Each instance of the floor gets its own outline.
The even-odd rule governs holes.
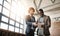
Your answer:
[[[50,30],[51,36],[60,36],[60,22],[56,22],[52,23]]]

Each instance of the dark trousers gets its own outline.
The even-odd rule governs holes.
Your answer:
[[[37,35],[40,36],[44,36],[42,35]]]
[[[29,32],[31,33],[26,33],[26,36],[34,36],[34,31]]]
[[[44,35],[47,36],[51,36],[49,35]]]
[[[26,33],[26,36],[34,36],[34,33]]]

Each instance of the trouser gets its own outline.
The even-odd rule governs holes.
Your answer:
[[[26,33],[26,36],[34,36],[34,34],[32,34]]]
[[[34,31],[31,30],[30,33],[26,33],[26,36],[34,36]]]
[[[49,35],[44,35],[47,36],[51,36]]]
[[[40,36],[44,36],[42,35],[37,35]]]

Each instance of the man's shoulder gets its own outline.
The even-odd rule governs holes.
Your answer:
[[[43,15],[46,17],[50,17],[51,16]]]
[[[47,19],[50,18],[50,16],[44,15],[46,19],[47,17]]]
[[[26,20],[30,20],[31,19],[30,15],[26,15]]]

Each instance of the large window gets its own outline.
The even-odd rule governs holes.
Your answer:
[[[22,11],[20,11],[21,8],[20,8],[21,6],[20,6],[20,2],[18,0],[0,0],[0,11],[1,13],[0,13],[0,18],[1,20],[0,20],[0,27],[2,29],[8,30],[13,32],[17,32],[17,33],[23,33],[24,30],[24,20],[21,18],[21,13]],[[4,1],[4,2],[3,1]],[[18,3],[19,2],[19,3]],[[2,3],[3,3],[3,4]],[[19,4],[19,5],[18,5]],[[19,8],[18,7],[19,7]],[[2,11],[1,10],[2,10]],[[2,15],[1,15],[2,14]]]

